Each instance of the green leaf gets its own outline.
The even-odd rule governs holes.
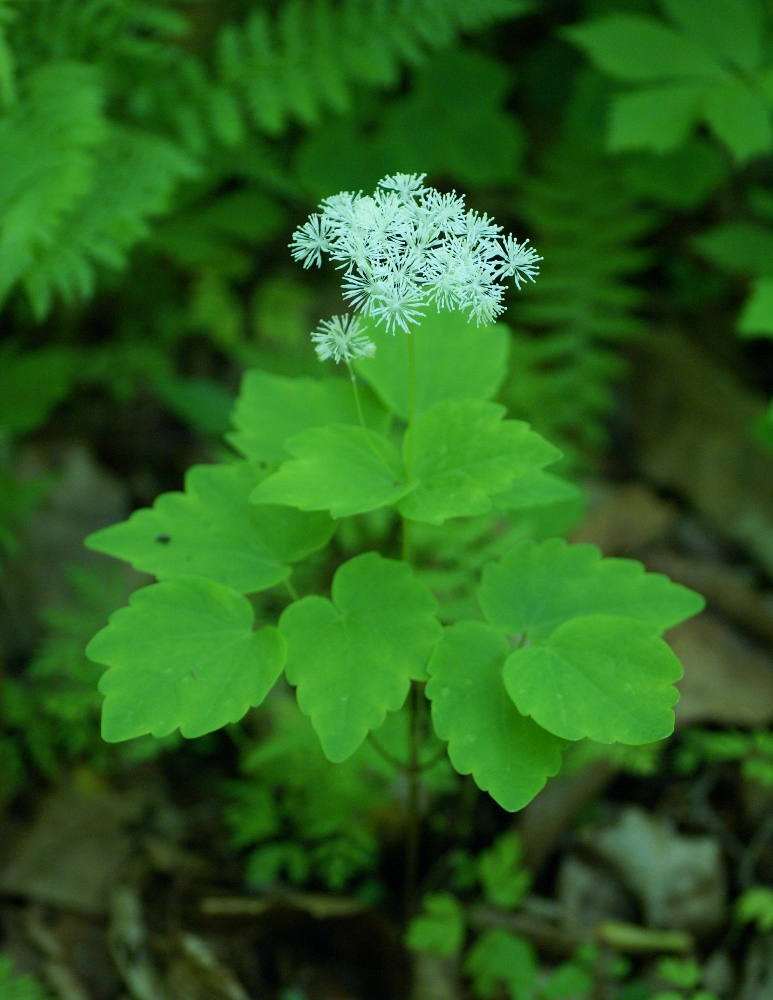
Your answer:
[[[617,13],[593,22],[564,29],[564,36],[584,50],[601,70],[620,80],[628,82],[654,82],[686,77],[709,79],[723,79],[726,75],[718,61],[694,39],[653,19],[632,14]]]
[[[597,614],[616,615],[635,619],[660,632],[699,612],[704,606],[703,597],[657,573],[646,573],[642,564],[634,560],[602,557],[600,551],[593,545],[568,545],[563,539],[553,538],[538,544],[531,540],[525,540],[518,544],[497,563],[488,563],[483,570],[478,600],[488,620],[508,634],[526,633],[531,642],[543,641],[561,624],[575,617]]]
[[[407,930],[405,944],[410,950],[431,952],[447,958],[458,952],[464,943],[465,927],[465,918],[464,909],[455,897],[449,893],[438,893],[425,896],[422,901],[423,913],[411,920]]]
[[[486,623],[469,620],[457,623],[446,630],[429,663],[430,678],[425,693],[432,703],[432,721],[438,737],[448,741],[449,759],[459,774],[472,774],[476,784],[506,810],[515,811],[525,806],[560,768],[563,743],[517,710],[505,691],[501,669],[510,649],[506,638]]]
[[[503,107],[514,78],[510,67],[476,50],[457,48],[438,53],[417,71],[415,88],[408,96],[389,105],[376,144],[389,171],[420,172],[453,177],[464,184],[477,187],[511,183],[516,174],[524,145],[522,132],[516,119]]]
[[[519,904],[531,885],[531,874],[522,866],[522,854],[520,838],[517,832],[511,831],[499,837],[493,847],[481,854],[479,860],[479,872],[486,899],[494,906],[504,909],[513,909]]]
[[[714,143],[696,137],[672,152],[660,156],[646,153],[632,154],[623,162],[622,167],[627,186],[636,196],[682,210],[696,210],[718,188],[726,182],[729,174],[727,158]]]
[[[751,337],[764,336],[773,337],[773,278],[760,278],[753,283],[751,293],[745,302],[736,327],[743,337]]]
[[[746,890],[737,898],[734,908],[734,913],[736,921],[741,924],[755,923],[760,932],[765,933],[773,931],[773,889],[765,886],[755,886]]]
[[[185,476],[186,491],[161,494],[152,508],[136,511],[127,521],[92,534],[86,540],[87,547],[130,562],[135,568],[163,579],[184,576],[205,577],[245,593],[252,593],[275,585],[290,576],[290,563],[298,561],[327,544],[335,524],[326,514],[308,514],[288,507],[250,504],[247,499],[263,475],[246,461],[229,465],[202,465],[191,468]]]
[[[236,431],[226,435],[228,441],[248,459],[272,465],[286,459],[289,453],[283,447],[286,440],[304,430],[336,422],[357,424],[357,416],[351,386],[348,380],[336,378],[320,380],[305,378],[290,378],[273,374],[256,369],[248,372],[245,376],[232,418]]]
[[[690,131],[698,120],[704,88],[698,85],[677,83],[643,88],[616,95],[611,106],[607,147],[612,152],[641,149],[660,154],[668,153],[684,143]]]
[[[754,156],[769,152],[773,143],[773,127],[771,123],[771,112],[762,95],[748,86],[741,80],[730,79],[707,89],[704,99],[703,116],[714,133],[728,148],[737,162],[742,163]]]
[[[409,418],[409,336],[414,338],[416,373],[416,414],[420,415],[436,403],[447,400],[488,399],[497,392],[506,374],[510,335],[507,327],[501,323],[480,327],[470,324],[462,313],[445,311],[431,311],[410,335],[391,335],[371,324],[367,333],[377,347],[375,357],[355,362],[356,370],[371,386],[387,406],[405,420]]]
[[[537,470],[518,477],[507,490],[491,498],[493,507],[502,511],[521,510],[582,499],[583,491],[572,483],[544,470]]]
[[[738,222],[718,225],[692,240],[692,245],[705,257],[718,266],[728,270],[750,275],[773,275],[773,228],[755,223]]]
[[[517,478],[558,460],[561,453],[522,421],[503,420],[505,408],[497,404],[481,401],[464,400],[436,404],[416,420],[412,472],[416,482],[414,491],[399,504],[400,511],[406,518],[440,525],[446,518],[482,514],[492,509],[491,495],[502,493]],[[409,435],[407,431],[403,445],[406,462]]]
[[[414,577],[410,566],[370,552],[356,557],[337,569],[332,586],[332,602],[317,595],[306,597],[285,609],[278,625],[288,644],[286,675],[291,684],[296,685],[299,709],[310,717],[327,757],[335,763],[347,759],[371,731],[383,723],[387,713],[399,710],[408,694],[411,679],[425,679],[427,659],[443,632],[435,617],[438,605],[428,589]]]
[[[565,739],[578,740],[587,737],[600,743],[644,744],[663,739],[673,733],[674,719],[672,708],[678,699],[678,691],[671,685],[682,677],[682,668],[675,655],[653,627],[639,620],[608,614],[590,614],[563,623],[539,645],[523,647],[512,652],[505,663],[503,675],[506,689],[518,709],[549,731]]]
[[[18,434],[28,433],[37,429],[45,423],[53,407],[66,397],[71,389],[77,366],[77,355],[66,348],[50,347],[18,353],[12,344],[0,345],[0,428]]]
[[[251,706],[260,705],[284,667],[285,645],[279,631],[270,625],[254,632],[254,613],[248,600],[230,588],[201,578],[160,582],[133,592],[128,606],[112,614],[109,624],[92,639],[86,651],[89,658],[108,667],[98,686],[105,698],[102,717],[102,735],[107,742],[116,742],[147,734],[162,738],[177,730],[190,739],[240,720]]]
[[[465,961],[465,970],[472,979],[475,993],[486,1000],[497,996],[500,984],[505,983],[511,1000],[526,1000],[531,997],[538,969],[537,957],[533,947],[528,941],[502,928],[486,930],[470,950]]]
[[[313,428],[296,435],[285,442],[285,448],[294,458],[282,464],[279,471],[269,476],[251,494],[251,502],[287,504],[305,510],[330,510],[333,517],[338,518],[366,512],[394,503],[416,488],[416,483],[406,484],[404,471],[397,451],[384,436],[357,426],[336,424],[330,426]]]
[[[752,73],[760,68],[762,56],[763,28],[763,13],[760,4],[753,0],[662,0],[662,6],[669,16],[709,51],[721,59],[726,59],[745,73]]]

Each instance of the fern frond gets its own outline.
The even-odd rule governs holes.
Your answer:
[[[462,32],[478,29],[497,20],[524,13],[528,6],[520,0],[341,0],[286,0],[275,19],[260,8],[254,9],[242,26],[228,24],[220,32],[217,48],[219,77],[240,92],[257,128],[272,135],[281,134],[292,119],[308,125],[316,123],[325,109],[341,112],[348,107],[352,84],[388,86],[397,82],[402,65],[419,63],[426,52],[452,44]]]
[[[90,189],[64,220],[53,241],[39,252],[23,279],[37,318],[43,318],[49,310],[53,296],[58,292],[67,303],[93,295],[95,282],[95,264],[119,270],[125,265],[127,251],[149,233],[148,218],[166,211],[179,180],[196,174],[196,164],[172,144],[147,132],[111,125],[107,139],[98,149]]]
[[[16,12],[14,8],[14,0],[0,0],[0,109],[5,109],[15,102],[16,96],[15,69],[15,61],[12,49],[7,38],[6,27],[16,18]]]
[[[655,224],[655,213],[640,209],[623,184],[618,167],[576,128],[570,128],[544,160],[541,172],[524,183],[517,212],[527,223],[543,258],[539,282],[524,289],[519,302],[510,309],[510,319],[525,331],[515,337],[511,359],[512,373],[506,392],[511,407],[567,452],[590,455],[606,442],[606,422],[613,408],[613,384],[625,368],[617,347],[643,332],[643,323],[636,313],[643,303],[643,294],[628,280],[646,268],[650,254],[637,244]]]
[[[26,92],[19,101],[0,121],[0,148],[3,152],[3,168],[0,172],[0,303],[32,263],[37,253],[50,244],[65,215],[90,188],[94,164],[94,148],[105,138],[105,122],[102,115],[102,93],[93,70],[75,63],[52,63],[32,72],[26,82]]]

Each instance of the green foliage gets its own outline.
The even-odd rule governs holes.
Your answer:
[[[361,427],[334,424],[324,427],[315,427],[294,436],[284,442],[284,448],[294,457],[259,485],[251,495],[252,503],[288,504],[307,511],[329,511],[333,517],[339,518],[367,512],[395,502],[415,488],[415,483],[406,482],[405,472],[397,451],[390,441],[381,435]]]
[[[406,935],[406,945],[412,950],[428,951],[441,956],[449,956],[457,953],[463,944],[465,933],[465,917],[463,909],[456,898],[450,893],[427,894],[422,901],[423,912],[411,920]]]
[[[0,958],[0,1000],[48,1000],[49,995],[37,979],[30,975],[18,975],[13,972],[13,966],[10,958]]]
[[[740,763],[742,776],[748,780],[755,781],[766,787],[773,787],[773,733],[765,729],[759,729],[749,734],[731,730],[714,731],[692,728],[685,733],[676,758],[677,769],[689,775],[702,766],[733,762]]]
[[[91,659],[110,667],[100,680],[100,692],[105,695],[102,720],[102,736],[111,743],[150,733],[157,737],[167,736],[179,728],[184,737],[200,736],[242,718],[249,707],[260,704],[281,673],[285,659],[285,642],[272,625],[253,632],[254,612],[248,601],[234,589],[197,576],[161,582],[133,593],[129,606],[116,612],[105,627],[90,642],[86,652]]]
[[[625,84],[640,85],[614,97],[610,115],[608,142],[609,150],[646,149],[662,154],[684,143],[698,122],[705,123],[739,163],[770,150],[773,140],[771,109],[773,69],[766,60],[763,9],[755,0],[717,0],[709,8],[699,0],[664,0],[662,5],[671,25],[650,17],[620,12],[564,31],[565,36],[584,50],[601,70]]]
[[[332,587],[332,602],[315,595],[299,600],[284,611],[278,624],[287,644],[287,678],[297,689],[298,705],[311,719],[328,759],[341,762],[351,755],[370,732],[383,724],[386,714],[402,708],[412,680],[425,679],[427,660],[442,631],[434,616],[437,606],[429,590],[415,579],[409,566],[370,552],[354,558],[337,570]]]
[[[229,465],[196,466],[186,474],[186,492],[164,494],[157,499],[152,510],[136,511],[128,521],[93,534],[85,541],[88,547],[130,562],[135,568],[164,579],[189,576],[205,577],[245,593],[264,590],[288,578],[291,572],[290,564],[301,560],[327,543],[333,531],[333,522],[324,515],[307,515],[290,508],[248,504],[248,498],[263,475],[246,461]]]
[[[376,125],[369,121],[344,120],[310,134],[299,147],[296,160],[296,174],[305,191],[320,198],[342,189],[371,189],[381,176],[397,171],[450,175],[465,185],[492,186],[511,182],[518,170],[524,141],[517,121],[503,106],[513,80],[506,66],[480,52],[454,49],[436,54],[415,72],[412,92],[389,103]]]
[[[537,958],[533,945],[509,931],[498,928],[489,930],[480,936],[466,956],[465,970],[472,978],[475,994],[485,1000],[495,997],[500,983],[504,983],[512,1000],[520,1000],[530,995],[538,968]]]
[[[414,339],[416,378],[415,411],[419,416],[436,403],[474,399],[487,400],[494,396],[506,377],[509,348],[509,330],[502,322],[480,328],[473,326],[459,313],[432,311],[427,315]],[[408,378],[409,352],[408,340],[385,333],[373,324],[367,326],[368,337],[377,345],[374,358],[358,359],[354,365],[356,371],[374,390],[386,406],[404,420],[408,420],[410,407]]]
[[[737,899],[735,905],[735,918],[739,924],[755,924],[758,931],[762,933],[770,932],[773,928],[773,890],[763,886],[755,886],[744,891]]]
[[[505,17],[517,16],[528,8],[522,0],[402,0],[394,7],[381,0],[370,4],[355,0],[334,4],[327,0],[285,0],[275,21],[260,7],[253,10],[242,27],[228,25],[223,28],[216,44],[221,78],[240,93],[257,127],[270,134],[280,134],[292,119],[308,125],[319,122],[323,110],[345,111],[350,103],[352,83],[389,87],[397,82],[403,62],[418,62],[426,50],[452,44],[460,31],[471,31]]]
[[[523,298],[510,308],[511,323],[518,329],[511,348],[510,374],[502,396],[515,415],[528,419],[538,431],[557,444],[576,465],[580,456],[586,461],[607,442],[606,424],[614,406],[613,386],[625,370],[618,348],[647,329],[637,314],[645,298],[629,281],[648,265],[650,253],[636,245],[653,227],[657,217],[637,205],[621,166],[604,158],[597,126],[603,111],[603,95],[595,78],[579,78],[558,140],[543,158],[538,171],[523,182],[515,206],[518,217],[524,220],[544,259],[539,280],[523,288]]]
[[[488,792],[503,808],[514,811],[523,807],[544,787],[547,779],[560,769],[563,742],[520,713],[509,697],[502,681],[502,665],[510,648],[504,636],[486,624],[473,621],[461,621],[446,630],[429,663],[430,680],[425,691],[432,704],[432,720],[437,735],[448,742],[449,759],[460,774],[472,774],[478,787]]]
[[[412,491],[398,505],[403,516],[409,519],[438,524],[449,518],[482,514],[492,509],[491,497],[508,489],[514,481],[557,460],[561,453],[521,421],[502,420],[507,410],[499,404],[468,400],[437,403],[416,419],[412,470],[417,482]],[[410,435],[406,433],[403,447],[406,466],[409,460]]]
[[[531,886],[531,875],[522,865],[522,855],[520,839],[517,833],[513,832],[502,835],[489,850],[482,852],[478,860],[479,873],[485,897],[491,904],[503,909],[511,909],[517,907]]]

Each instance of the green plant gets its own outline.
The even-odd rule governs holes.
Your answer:
[[[324,326],[316,349],[336,352],[349,369],[350,379],[289,379],[254,371],[236,408],[234,441],[245,459],[190,470],[185,493],[166,495],[127,522],[91,535],[88,545],[155,574],[160,582],[140,589],[88,646],[88,656],[109,668],[101,680],[104,739],[117,742],[144,734],[198,736],[237,720],[263,701],[282,673],[295,688],[300,711],[309,716],[328,761],[344,762],[394,713],[408,703],[408,754],[396,763],[408,778],[406,892],[410,901],[415,879],[423,717],[428,698],[435,735],[447,745],[450,762],[509,811],[523,807],[558,769],[566,744],[586,737],[605,743],[640,744],[660,739],[671,733],[680,665],[660,636],[663,630],[701,609],[701,597],[630,560],[603,559],[593,546],[525,540],[483,568],[478,598],[482,615],[441,628],[436,598],[412,569],[412,527],[484,514],[524,489],[534,507],[555,498],[541,471],[561,453],[490,400],[505,371],[498,341],[448,317],[447,309],[463,309],[485,324],[502,311],[502,277],[535,278],[537,255],[452,195],[441,195],[416,176],[399,175],[384,179],[374,197],[336,195],[295,234],[292,250],[307,266],[328,253],[344,265],[344,292],[358,310],[397,333],[358,320]],[[291,580],[292,566],[324,548],[338,520],[385,508],[392,510],[380,549],[363,552],[336,566],[333,560],[331,596],[299,595]],[[422,315],[435,303],[450,334],[422,353]],[[374,391],[362,400],[354,369]],[[465,360],[477,348],[478,372],[473,376]]]
[[[10,959],[0,957],[0,999],[5,1000],[48,1000],[49,994],[32,975],[16,975],[13,971],[13,966]],[[3,54],[0,50],[0,59]]]

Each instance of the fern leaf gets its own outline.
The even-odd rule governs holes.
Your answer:
[[[293,119],[307,125],[317,123],[325,109],[341,112],[349,105],[351,85],[389,86],[397,82],[402,65],[419,63],[426,53],[452,44],[462,32],[479,29],[498,20],[523,14],[528,8],[522,0],[340,0],[285,0],[274,20],[261,8],[253,10],[242,27],[230,23],[221,30],[217,45],[220,78],[239,89],[258,129],[278,136]]]
[[[51,243],[64,217],[91,187],[94,164],[94,148],[105,138],[105,122],[101,112],[102,93],[92,69],[75,63],[52,63],[32,72],[26,82],[26,93],[0,121],[0,147],[3,151],[3,169],[0,173],[0,303],[33,262],[35,255]]]
[[[96,264],[119,270],[125,265],[127,251],[149,233],[148,219],[167,210],[173,192],[179,179],[195,175],[196,165],[173,145],[149,133],[111,125],[107,140],[97,151],[92,183],[89,190],[63,222],[54,239],[36,255],[34,262],[24,276],[24,283],[37,317],[42,319],[49,311],[54,294],[58,292],[67,303],[94,294]]]
[[[590,93],[579,93],[569,114],[574,117],[555,148],[545,157],[540,173],[524,182],[517,213],[526,221],[544,259],[539,282],[524,289],[518,303],[510,309],[510,319],[529,332],[515,337],[512,356],[513,373],[506,393],[511,406],[569,454],[580,452],[588,456],[606,442],[606,421],[614,406],[612,387],[624,369],[617,345],[641,333],[644,325],[635,312],[642,304],[642,294],[628,280],[646,268],[650,255],[636,244],[654,225],[656,216],[639,208],[622,183],[618,166],[603,157],[601,142],[590,141],[578,105],[586,103],[587,117],[599,121]]]
[[[0,0],[0,108],[7,108],[15,102],[16,98],[15,69],[15,61],[11,47],[6,36],[6,27],[14,20],[16,13],[13,7],[14,0]]]

